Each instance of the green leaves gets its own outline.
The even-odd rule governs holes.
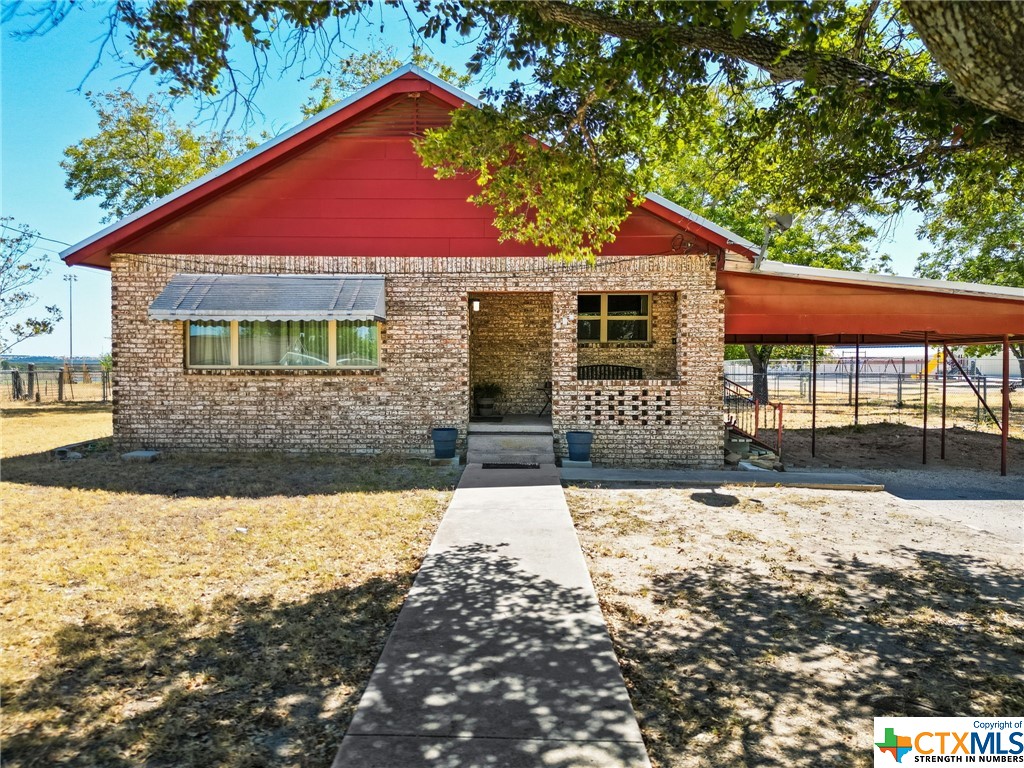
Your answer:
[[[458,36],[475,48],[469,63],[473,74],[498,65],[523,74],[520,81],[483,95],[497,108],[486,116],[462,120],[423,143],[422,153],[444,173],[478,173],[485,183],[476,200],[496,207],[505,236],[538,241],[564,254],[589,255],[612,235],[629,208],[614,196],[650,190],[701,131],[716,136],[716,167],[741,180],[753,208],[885,215],[906,207],[941,210],[947,193],[974,166],[996,178],[1002,168],[1020,168],[1024,157],[1024,123],[1013,109],[995,112],[961,83],[959,92],[934,60],[898,0],[663,2],[652,0],[386,0],[409,11],[423,36],[444,42]],[[273,45],[287,46],[289,61],[321,65],[340,35],[338,21],[369,24],[371,0],[311,3],[300,0],[158,0],[144,5],[120,0],[115,19],[129,28],[135,54],[169,79],[172,93],[214,94],[239,89],[232,67],[233,43],[261,54]],[[391,62],[350,56],[338,81],[318,80],[319,93],[303,109],[307,116],[329,105],[343,91]],[[109,200],[119,184],[98,171],[69,182]],[[527,152],[523,132],[550,148],[551,152]],[[1020,76],[1011,66],[999,70],[1018,85]],[[258,56],[253,83],[265,72],[265,60]],[[960,4],[983,18],[985,4]],[[960,61],[967,73],[982,61]],[[929,33],[942,32],[940,23],[932,22]]]
[[[934,243],[934,251],[920,256],[916,270],[920,276],[1012,286],[1024,286],[1024,170],[1015,166],[1007,166],[997,154],[990,152],[976,152],[970,159],[958,158],[955,162],[955,174],[937,197],[936,204],[925,209],[925,221],[917,233]]]
[[[152,95],[142,104],[124,90],[89,97],[98,115],[98,132],[65,149],[61,166],[67,174],[65,186],[75,194],[75,198],[100,197],[100,207],[109,212],[104,221],[121,218],[170,193],[226,162],[252,146],[251,140],[229,132],[199,134],[193,125],[179,126],[164,106]]]
[[[577,138],[568,135],[558,147],[545,147],[529,137],[527,121],[522,119],[510,125],[506,116],[489,109],[467,109],[456,112],[451,130],[429,132],[416,146],[425,163],[435,168],[439,178],[447,178],[466,173],[476,174],[481,191],[470,200],[495,208],[495,223],[501,232],[501,238],[533,243],[551,248],[558,255],[567,259],[589,259],[614,236],[615,230],[628,211],[628,175],[622,165],[577,162],[587,152]]]

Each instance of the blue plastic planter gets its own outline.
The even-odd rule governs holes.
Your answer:
[[[434,456],[439,459],[450,458],[454,458],[458,433],[457,428],[436,428],[432,430],[432,437],[434,448]]]
[[[568,458],[572,461],[589,461],[590,457],[593,434],[588,431],[569,431],[565,433],[568,451]]]

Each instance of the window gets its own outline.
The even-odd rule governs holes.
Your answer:
[[[337,322],[337,356],[336,363],[338,367],[378,367],[379,346],[378,323],[369,321],[359,321],[357,322]]]
[[[650,340],[650,296],[646,294],[579,294],[578,299],[578,342],[600,342],[631,343],[646,342]]]
[[[310,368],[375,369],[379,367],[379,323],[374,321],[291,320],[287,321],[191,321],[186,323],[187,354],[188,366],[194,368]]]
[[[189,351],[188,362],[191,367],[225,366],[230,365],[231,348],[230,327],[229,322],[190,322],[188,329],[188,347]]]
[[[328,334],[328,321],[259,321],[238,323],[238,364],[242,367],[324,367],[329,365]]]

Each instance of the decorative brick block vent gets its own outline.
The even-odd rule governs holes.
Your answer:
[[[232,256],[114,254],[112,261],[115,439],[119,450],[145,449],[315,451],[361,454],[392,452],[429,456],[431,427],[453,426],[464,436],[471,409],[471,384],[486,380],[498,381],[506,392],[505,409],[534,414],[544,405],[543,381],[552,381],[552,424],[556,437],[571,429],[594,431],[593,461],[616,465],[711,467],[721,465],[723,301],[715,286],[714,258],[702,255],[600,258],[594,265],[561,265],[542,258],[396,258]],[[175,273],[384,274],[387,320],[381,325],[380,368],[372,371],[189,370],[185,364],[184,323],[149,320],[147,309]],[[577,295],[582,292],[651,293],[651,341],[643,345],[580,345],[577,340]],[[576,366],[599,363],[637,365],[652,379],[626,382],[578,381]],[[480,311],[472,314],[471,297],[481,300]]]

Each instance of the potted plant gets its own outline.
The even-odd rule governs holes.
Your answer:
[[[493,382],[477,383],[473,388],[473,393],[478,412],[480,416],[493,416],[495,411],[495,400],[502,395],[502,387],[498,384]]]
[[[458,432],[457,428],[440,427],[432,429],[432,438],[435,458],[442,459],[447,459],[454,458],[455,454]]]
[[[567,431],[565,434],[569,460],[574,461],[585,462],[590,460],[591,446],[593,437],[593,433],[589,431]]]

